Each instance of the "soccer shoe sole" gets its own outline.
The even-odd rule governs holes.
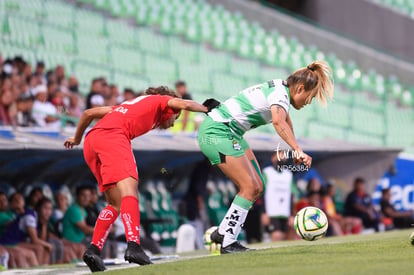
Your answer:
[[[252,249],[245,247],[242,245],[237,241],[225,247],[221,247],[220,252],[222,254],[226,254],[239,253],[243,252],[254,251],[254,249]]]
[[[84,262],[85,262],[92,272],[98,272],[106,270],[105,266],[102,259],[101,260],[100,256],[93,254],[87,254],[85,253],[82,258]]]
[[[129,262],[130,263],[135,263],[141,265],[146,265],[153,264],[147,255],[138,255],[135,253],[128,254],[126,253],[124,257],[125,261]]]

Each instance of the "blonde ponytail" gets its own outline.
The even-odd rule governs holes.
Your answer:
[[[289,87],[293,87],[298,84],[303,84],[306,91],[310,92],[306,102],[311,103],[312,98],[316,98],[320,103],[322,105],[326,105],[327,102],[332,99],[334,94],[333,89],[334,85],[333,83],[332,70],[329,65],[329,64],[324,61],[314,61],[306,67],[297,70],[289,76],[287,80],[287,84]]]

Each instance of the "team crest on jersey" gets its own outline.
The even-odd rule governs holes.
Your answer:
[[[233,146],[234,150],[240,151],[241,150],[241,146],[240,145],[237,141],[233,141]]]

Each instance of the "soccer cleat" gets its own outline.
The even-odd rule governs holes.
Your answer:
[[[248,251],[252,251],[255,249],[250,249],[246,247],[241,244],[239,244],[241,243],[237,241],[225,247],[221,247],[220,251],[222,255],[223,254],[235,253]]]
[[[210,237],[211,241],[218,244],[222,244],[223,243],[224,235],[222,235],[218,232],[218,228],[210,234],[212,235]]]
[[[82,259],[87,265],[90,268],[91,272],[96,272],[103,271],[106,269],[103,261],[101,257],[100,256],[100,249],[93,244],[90,244],[90,245],[86,250],[83,255]]]
[[[124,259],[130,263],[135,263],[141,265],[145,265],[152,264],[152,263],[150,259],[145,253],[141,247],[140,245],[135,242],[131,241],[129,241],[127,245],[127,248],[125,252]]]

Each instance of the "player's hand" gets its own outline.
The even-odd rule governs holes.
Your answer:
[[[213,98],[208,98],[210,99],[205,100],[202,105],[205,105],[203,106],[207,107],[208,111],[206,112],[210,112],[213,109],[217,107],[221,104],[220,102]]]
[[[312,157],[311,157],[307,154],[302,151],[301,149],[298,149],[294,152],[296,153],[293,161],[295,165],[300,165],[298,164],[302,163],[309,168],[311,167],[312,161]]]
[[[78,145],[81,143],[74,140],[76,139],[74,137],[70,137],[66,139],[64,143],[64,146],[68,149],[70,149],[74,147],[72,146]]]

